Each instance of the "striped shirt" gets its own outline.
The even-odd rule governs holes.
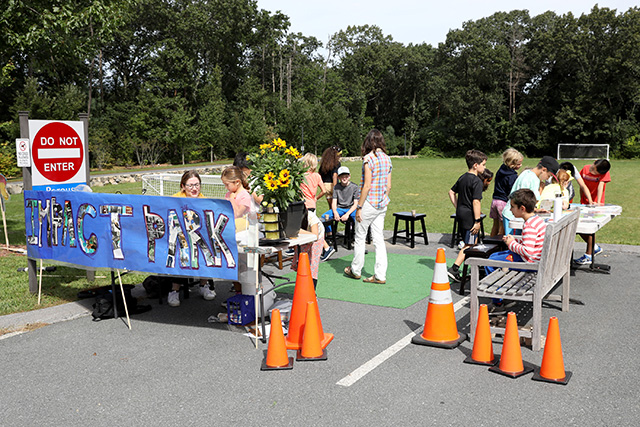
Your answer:
[[[366,200],[376,209],[381,209],[387,206],[390,201],[387,191],[388,180],[392,169],[392,164],[388,155],[381,150],[375,150],[364,156],[360,188],[362,190],[364,183],[364,165],[368,164],[372,173],[372,178],[371,187]]]
[[[547,225],[541,217],[534,215],[525,221],[522,232],[522,243],[513,240],[509,245],[509,250],[516,253],[522,257],[524,261],[529,262],[540,261],[546,228]]]

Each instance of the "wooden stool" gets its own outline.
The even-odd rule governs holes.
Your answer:
[[[453,227],[451,242],[450,247],[453,248],[457,245],[463,240],[463,236],[461,234],[461,230],[458,223],[455,213],[449,216],[454,220]],[[487,214],[481,214],[480,229],[480,240],[484,239],[484,230],[483,221]]]
[[[410,212],[397,212],[392,214],[395,218],[394,232],[392,240],[392,244],[396,244],[396,238],[402,238],[410,242],[410,247],[415,248],[415,237],[423,237],[425,241],[425,245],[428,245],[428,239],[424,219],[427,215],[423,213],[416,213],[415,216]],[[419,220],[422,227],[422,232],[418,233],[415,233],[415,222]],[[398,225],[400,220],[405,220],[405,230],[398,230]],[[404,232],[407,236],[398,236],[398,234]]]
[[[465,259],[473,257],[487,259],[492,254],[501,250],[503,250],[501,246],[497,244],[489,244],[485,243],[476,245],[470,247],[465,250]],[[460,283],[459,295],[464,295],[464,291],[465,283],[467,278],[467,274],[468,268],[466,262],[465,263]]]

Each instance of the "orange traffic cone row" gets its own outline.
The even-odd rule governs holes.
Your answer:
[[[426,316],[423,332],[420,336],[416,335],[411,339],[414,344],[424,345],[452,349],[456,347],[466,339],[466,334],[458,333],[446,265],[445,252],[443,248],[439,248],[437,252],[436,260]]]
[[[296,359],[298,361],[308,361],[327,360],[327,351],[321,347],[321,338],[322,334],[319,328],[319,323],[317,317],[317,304],[314,302],[308,302],[307,307],[302,346],[297,352]]]
[[[294,350],[301,349],[303,333],[304,332],[307,307],[307,302],[313,302],[317,305],[317,300],[312,280],[308,254],[303,252],[299,254],[297,273],[289,324],[289,330],[285,341],[287,349]],[[326,348],[333,338],[333,334],[323,332],[319,311],[316,306],[317,322],[319,326],[321,347]]]
[[[541,367],[539,371],[535,373],[532,379],[538,381],[542,381],[566,385],[571,377],[572,373],[567,370],[565,373],[558,321],[557,317],[551,317],[549,323]]]
[[[465,363],[494,366],[499,359],[494,356],[490,328],[488,309],[487,304],[481,304],[479,310],[478,319],[474,339],[472,354],[463,361]]]
[[[293,368],[293,357],[288,357],[281,321],[280,311],[277,309],[273,309],[271,315],[271,327],[268,344],[267,355],[261,366],[261,370],[287,370]]]
[[[533,372],[533,368],[529,363],[525,364],[522,359],[521,349],[516,316],[515,312],[509,312],[507,318],[506,330],[504,335],[503,346],[499,365],[490,367],[489,370],[512,378],[517,378],[528,373]]]

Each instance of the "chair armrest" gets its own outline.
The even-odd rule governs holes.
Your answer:
[[[473,268],[477,268],[481,266],[485,266],[498,267],[500,268],[505,267],[511,269],[516,269],[531,270],[535,271],[539,270],[539,262],[532,263],[524,262],[513,262],[494,260],[479,258],[469,258],[465,260],[465,263]]]

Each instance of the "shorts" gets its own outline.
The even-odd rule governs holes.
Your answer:
[[[333,189],[334,187],[332,182],[323,182],[326,192],[326,196],[324,196],[328,199],[331,199],[333,194]]]
[[[497,199],[493,199],[491,204],[490,213],[490,218],[502,220],[503,219],[502,212],[507,203],[506,201],[501,200]]]

